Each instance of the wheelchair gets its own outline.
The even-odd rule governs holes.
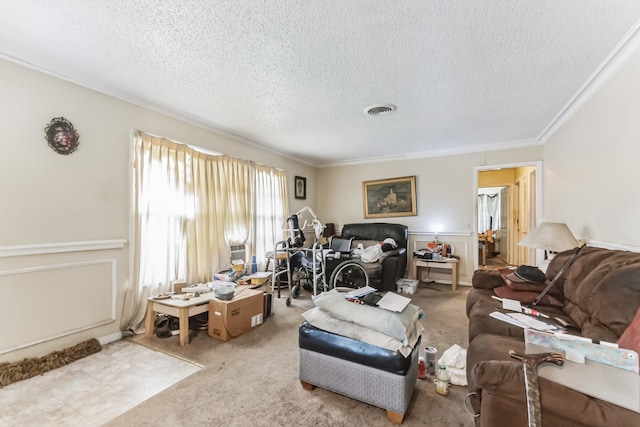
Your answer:
[[[351,239],[342,239],[335,236],[331,237],[326,248],[319,242],[324,226],[318,221],[311,208],[305,208],[297,213],[290,216],[287,220],[289,235],[289,239],[277,243],[274,252],[274,257],[281,260],[278,269],[274,268],[272,284],[276,282],[277,277],[286,275],[289,289],[289,295],[286,302],[287,307],[291,305],[293,299],[299,298],[301,289],[305,289],[315,296],[319,293],[334,289],[346,291],[369,285],[369,278],[365,269],[356,258],[351,258]],[[309,247],[304,247],[305,237],[303,231],[307,226],[307,220],[300,228],[298,216],[306,210],[314,217],[310,224],[315,232],[315,238],[313,244]]]
[[[287,301],[287,306],[291,305],[291,298],[299,298],[301,288],[313,293],[313,295],[333,289],[341,291],[347,291],[357,288],[368,286],[369,278],[365,268],[359,263],[357,258],[352,258],[350,249],[351,239],[343,239],[332,236],[327,249],[315,244],[311,249],[303,249],[295,252],[291,255],[290,262],[292,286],[290,295]]]

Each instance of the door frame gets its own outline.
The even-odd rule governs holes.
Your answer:
[[[474,167],[473,180],[473,248],[477,247],[478,225],[478,173],[482,171],[486,171],[524,167],[533,167],[535,170],[535,186],[536,190],[533,196],[529,191],[529,197],[534,199],[535,205],[535,213],[531,218],[533,226],[529,228],[535,228],[540,220],[542,209],[542,161],[532,161],[528,162],[522,162],[502,164],[479,166]],[[544,250],[535,250],[535,265],[542,265],[544,261]],[[478,269],[479,265],[478,250],[473,250],[474,270]]]

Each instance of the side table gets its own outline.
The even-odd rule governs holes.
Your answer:
[[[420,280],[419,273],[419,268],[430,268],[450,270],[452,278],[451,285],[452,283],[452,290],[455,291],[458,283],[458,269],[457,269],[459,260],[456,258],[447,258],[439,260],[432,260],[416,258],[413,258],[412,263],[412,278]]]
[[[189,344],[189,317],[209,311],[209,300],[214,299],[214,292],[208,292],[196,297],[187,300],[179,299],[156,299],[153,297],[148,298],[145,325],[145,336],[149,338],[153,336],[155,319],[155,313],[161,313],[178,317],[179,321],[179,331],[180,345],[185,346]]]

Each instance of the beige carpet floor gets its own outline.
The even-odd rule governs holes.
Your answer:
[[[385,410],[318,388],[310,392],[303,390],[298,379],[298,328],[303,319],[301,314],[313,305],[307,292],[303,292],[301,299],[295,300],[290,308],[285,306],[285,296],[273,299],[273,315],[260,327],[227,342],[220,342],[209,337],[206,330],[194,332],[189,346],[179,347],[177,336],[165,339],[136,336],[129,340],[204,365],[201,370],[159,393],[105,425],[112,426],[341,426],[367,425],[371,427],[390,425]],[[411,301],[423,309],[427,317],[422,321],[426,330],[423,335],[421,347],[428,345],[438,348],[439,355],[455,343],[467,347],[467,322],[464,303],[469,289],[462,287],[453,293],[447,285],[421,283]],[[473,417],[464,409],[464,398],[468,388],[461,386],[452,386],[448,396],[437,395],[432,379],[417,381],[414,394],[403,425],[410,426],[474,426]]]

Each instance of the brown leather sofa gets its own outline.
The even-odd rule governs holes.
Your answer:
[[[392,238],[397,243],[397,248],[390,251],[384,252],[380,262],[364,264],[369,276],[370,286],[382,291],[395,291],[397,288],[396,283],[398,279],[404,277],[407,264],[408,227],[406,225],[390,223],[354,223],[344,225],[341,232],[341,238],[352,239],[352,248],[356,247],[361,242],[365,248],[372,244],[379,243],[388,238]]]
[[[489,317],[499,303],[491,298],[494,288],[505,283],[498,271],[475,271],[472,282],[473,288],[467,297],[467,315],[469,319],[469,344],[467,352],[467,379],[471,393],[470,402],[477,415],[476,426],[498,427],[503,426],[516,427],[529,425],[522,363],[509,357],[509,350],[525,353],[523,329]],[[617,342],[640,308],[640,253],[585,247],[573,264],[556,283],[562,307],[538,306],[539,311],[573,324],[573,333],[601,341]],[[640,426],[640,414],[605,401],[594,398],[555,382],[540,377],[541,413],[544,427],[589,426]],[[551,280],[573,254],[573,250],[558,254],[550,263],[546,273],[547,280]]]

